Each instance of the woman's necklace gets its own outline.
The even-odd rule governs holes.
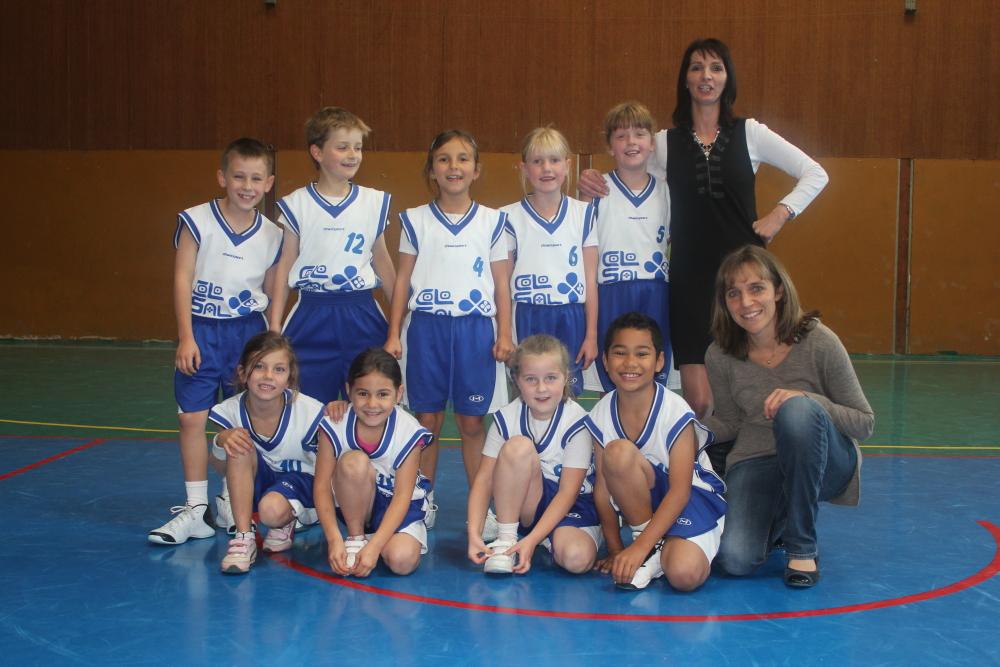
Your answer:
[[[781,342],[771,351],[770,356],[762,360],[765,366],[771,367],[782,348]]]
[[[720,133],[720,128],[716,128],[714,137],[710,143],[704,143],[696,131],[692,128],[692,135],[696,143],[701,150],[705,158],[708,159],[712,149]]]

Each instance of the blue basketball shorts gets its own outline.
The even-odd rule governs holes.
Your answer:
[[[325,403],[341,397],[347,399],[346,380],[348,370],[355,357],[368,348],[384,346],[389,328],[386,319],[374,298],[372,290],[343,292],[300,292],[298,302],[289,315],[284,326],[284,334],[290,338],[298,360],[300,372],[300,391]]]
[[[698,487],[692,487],[688,503],[677,518],[673,526],[667,531],[667,535],[685,538],[692,538],[715,529],[726,512],[726,502],[721,496]],[[654,513],[662,502],[669,489],[669,473],[653,464],[655,479],[654,485],[650,490],[651,505]]]
[[[529,336],[536,334],[548,334],[560,340],[567,349],[570,365],[569,381],[574,395],[579,396],[583,390],[583,382],[582,365],[576,363],[575,359],[582,345],[586,332],[585,304],[543,305],[515,302],[514,307],[515,342],[519,343]]]
[[[253,510],[257,512],[259,501],[268,493],[275,492],[285,497],[294,506],[296,501],[306,508],[314,508],[313,491],[314,475],[304,472],[292,471],[284,472],[274,471],[267,463],[259,451],[257,451],[257,469],[254,481]]]
[[[249,315],[234,318],[220,319],[192,316],[192,330],[201,355],[201,362],[196,372],[191,377],[175,370],[174,379],[174,393],[180,412],[187,413],[208,410],[220,402],[219,395],[225,398],[234,395],[236,388],[236,368],[246,342],[253,336],[266,330],[267,324],[262,313],[256,312]]]
[[[553,530],[565,526],[569,526],[581,528],[594,527],[599,527],[600,522],[592,494],[580,494],[568,512],[559,522]],[[557,494],[559,486],[558,482],[542,477],[542,496],[537,507],[531,524],[527,526],[521,524],[518,528],[518,534],[527,535],[539,521]]]
[[[497,382],[497,364],[492,353],[495,337],[495,324],[492,318],[473,315],[456,317],[419,312],[411,312],[405,335],[406,362],[405,367],[405,379],[409,407],[413,412],[431,413],[444,411],[450,401],[455,413],[473,416],[485,415],[490,409]]]
[[[660,280],[634,280],[598,285],[598,343],[600,350],[596,364],[599,377],[605,392],[615,389],[603,364],[604,344],[605,336],[612,322],[621,315],[633,311],[641,312],[651,317],[659,326],[663,337],[665,361],[663,369],[656,377],[657,382],[666,386],[671,360],[669,317],[669,284]]]

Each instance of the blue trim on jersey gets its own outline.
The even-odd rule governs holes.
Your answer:
[[[234,246],[238,246],[253,237],[256,232],[262,227],[262,216],[259,211],[254,210],[254,220],[250,227],[242,233],[238,233],[234,231],[222,213],[217,200],[214,199],[209,202],[211,211],[216,221],[223,230]]]
[[[589,430],[586,422],[588,417],[581,417],[578,421],[568,428],[564,435],[560,444],[562,449],[565,450],[571,439],[582,430]]]
[[[644,446],[650,437],[655,427],[659,412],[662,406],[664,396],[663,393],[664,389],[662,385],[654,383],[654,388],[656,391],[646,422],[641,433],[634,443],[640,449]],[[629,440],[620,421],[618,413],[618,396],[616,391],[612,400],[610,413],[615,430],[620,438]]]
[[[293,232],[298,236],[301,236],[299,223],[284,200],[285,199],[279,199],[276,203],[276,205],[280,210],[282,214],[289,223]]]
[[[281,443],[290,423],[292,408],[292,392],[289,388],[283,391],[283,398],[285,403],[275,432],[269,439],[260,435],[254,430],[247,406],[248,392],[244,392],[240,399],[240,415],[242,424],[249,432],[254,442],[263,449],[270,452]]]
[[[234,425],[227,419],[217,412],[216,412],[214,408],[209,411],[208,419],[224,429],[229,429],[234,428]]]
[[[638,208],[651,195],[655,188],[656,180],[654,176],[650,175],[646,187],[637,195],[633,194],[630,188],[620,180],[615,171],[612,170],[609,174],[612,182],[619,190],[626,199],[631,202],[633,206]]]
[[[200,246],[201,242],[201,236],[192,218],[185,212],[178,213],[178,222],[174,236],[174,245],[175,249],[179,246],[179,242],[182,225],[186,226],[192,235],[196,243]]]
[[[666,446],[668,454],[672,449],[674,443],[680,432],[686,425],[695,420],[695,416],[691,411],[683,414],[680,418],[669,431],[666,440]]]
[[[369,458],[378,458],[384,455],[390,446],[394,431],[397,416],[395,410],[390,414],[385,425],[381,440],[375,450],[369,454],[365,452]],[[347,443],[350,448],[364,452],[365,451],[357,440],[356,432],[357,414],[351,406],[346,417],[347,421],[345,430],[346,434]]]
[[[387,226],[391,196],[389,193],[383,192],[383,202],[380,210],[376,235],[376,239],[383,234]]]
[[[284,237],[283,234],[279,243],[276,254],[270,266],[272,267],[276,265],[280,259],[283,248]]]
[[[590,416],[588,415],[582,419],[588,430],[601,447],[604,447],[604,438],[603,433]]]
[[[335,454],[338,458],[343,448],[342,444],[336,434],[334,429],[327,420],[321,419],[319,426],[329,438]]]
[[[493,248],[502,236],[507,225],[508,215],[504,212],[500,212],[498,221],[491,234],[491,242],[490,247]],[[501,261],[500,259],[495,261]]]
[[[406,444],[393,462],[392,466],[395,471],[399,467],[418,444],[422,443],[425,448],[433,439],[433,435],[427,430],[422,428],[415,433]]]
[[[534,221],[551,235],[555,233],[564,220],[568,210],[568,197],[561,195],[560,204],[555,215],[551,221],[546,219],[534,209],[527,196],[521,199],[521,206]]]
[[[324,416],[324,411],[320,410],[313,422],[310,425],[301,443],[304,451],[316,453],[318,449],[317,433],[320,424]]]
[[[505,442],[510,439],[509,430],[505,420],[501,412],[499,410],[492,415],[495,423],[501,436]]]
[[[415,231],[412,223],[409,219],[405,211],[399,213],[399,215],[402,231],[406,235],[407,239],[413,247],[413,248],[419,252],[419,247]]]
[[[328,213],[331,217],[336,218],[342,213],[357,199],[359,190],[357,185],[352,182],[350,184],[350,190],[346,197],[338,204],[332,204],[317,191],[314,183],[307,184],[306,188],[308,192],[318,206]]]
[[[429,205],[431,211],[435,218],[449,230],[454,236],[458,236],[465,227],[474,219],[479,207],[478,203],[473,201],[468,211],[456,222],[452,223],[446,214],[442,212],[435,201],[431,201]],[[501,213],[501,224],[505,220],[505,216]]]
[[[534,445],[536,450],[539,454],[546,450],[554,435],[562,416],[565,402],[560,402],[555,412],[550,420],[546,432],[537,440],[530,428],[530,411],[527,405],[522,402],[520,418],[520,422],[521,432],[530,436]]]
[[[581,247],[593,230],[597,211],[596,208],[596,203],[593,202],[588,204],[584,214],[583,223],[583,231],[581,241]]]

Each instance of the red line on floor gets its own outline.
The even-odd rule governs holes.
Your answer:
[[[99,438],[78,446],[15,470],[0,475],[0,481],[24,473],[52,462],[79,452],[107,442],[107,439]]]
[[[279,554],[270,555],[271,559],[298,572],[336,585],[386,597],[420,603],[459,609],[535,617],[583,620],[637,621],[642,622],[711,622],[769,620],[816,617],[859,612],[916,603],[953,594],[980,584],[1000,572],[1000,528],[986,521],[978,521],[992,535],[996,548],[992,560],[984,567],[973,575],[944,587],[905,596],[865,603],[826,608],[779,612],[768,612],[744,614],[697,615],[649,615],[573,612],[512,608],[436,598],[375,587],[353,580],[322,572],[291,560],[287,555]]]

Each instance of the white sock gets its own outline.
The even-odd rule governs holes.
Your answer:
[[[199,505],[207,505],[208,501],[208,480],[191,482],[185,482],[187,497],[187,505],[193,507]]]
[[[640,534],[645,530],[649,523],[649,519],[647,521],[637,525],[630,525],[631,533],[632,531],[633,540]]]
[[[508,523],[504,523],[498,522],[498,541],[506,541],[517,542],[517,532],[518,522]]]

